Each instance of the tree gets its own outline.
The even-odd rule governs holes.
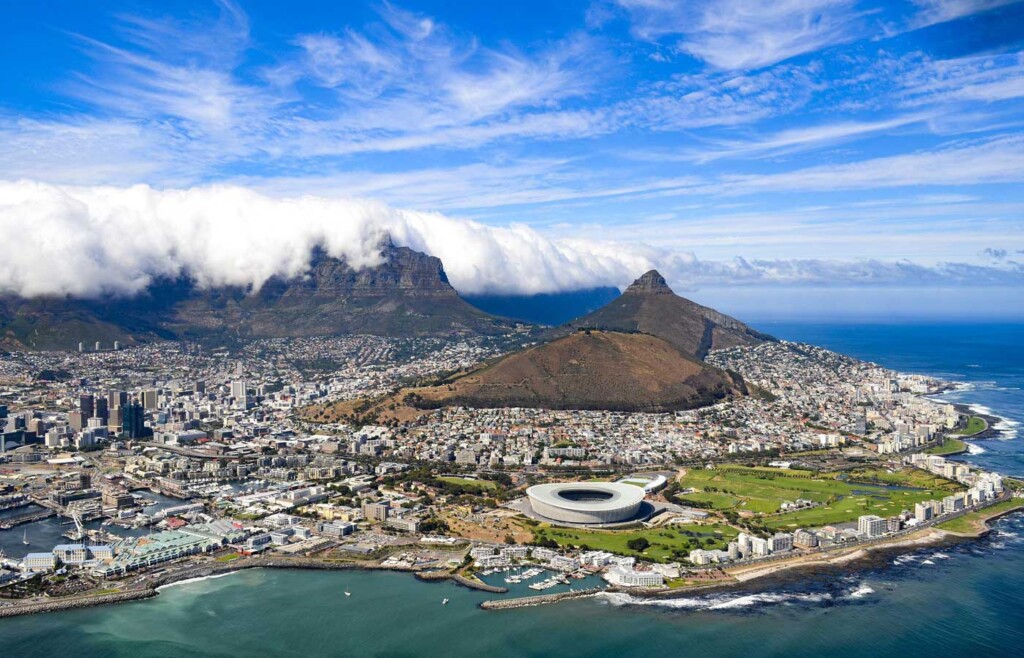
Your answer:
[[[642,552],[650,546],[650,542],[644,537],[637,537],[627,541],[627,547],[631,550],[638,552]]]

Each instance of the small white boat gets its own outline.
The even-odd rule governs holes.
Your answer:
[[[346,597],[350,597],[351,595],[351,594],[348,590],[344,591],[344,594]]]
[[[449,601],[449,599],[448,598],[444,598],[442,602],[442,605],[447,605]]]
[[[27,529],[26,529],[23,534],[23,538],[22,543],[25,545],[30,545],[30,541],[27,538]]]

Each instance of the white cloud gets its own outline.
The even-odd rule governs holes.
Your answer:
[[[817,84],[814,77],[818,72],[817,66],[799,67],[784,65],[760,72],[740,75],[726,74],[683,75],[655,85],[645,93],[616,106],[615,113],[622,118],[622,123],[655,130],[681,130],[706,127],[750,124],[762,119],[786,114],[804,105],[810,98]]]
[[[734,175],[723,177],[716,187],[719,191],[745,193],[770,190],[830,191],[834,190],[873,189],[914,186],[959,186],[995,183],[1011,183],[1024,181],[1024,135],[1008,135],[988,140],[952,145],[937,149],[834,165],[814,166],[776,174],[754,175]]]
[[[673,2],[669,0],[618,0],[619,4],[630,12],[633,22],[633,31],[640,38],[654,40],[670,37],[676,49],[698,58],[719,69],[735,70],[756,69],[853,39],[860,34],[860,16],[855,10],[856,0],[715,0],[707,2]]]
[[[1019,262],[1003,261],[996,267],[950,263],[929,267],[902,261],[757,260],[703,261],[691,253],[630,242],[605,242],[579,238],[551,239],[524,225],[495,227],[439,214],[400,210],[371,199],[306,197],[274,198],[237,186],[214,186],[162,191],[146,187],[63,187],[25,181],[0,183],[0,242],[10,246],[0,264],[0,290],[25,296],[123,294],[139,293],[157,277],[187,275],[203,286],[231,285],[258,288],[274,274],[294,278],[307,270],[312,250],[319,245],[358,268],[380,263],[379,245],[386,234],[397,243],[440,257],[454,286],[463,293],[538,293],[600,285],[625,285],[650,267],[658,267],[675,285],[757,285],[804,284],[903,285],[968,284],[1011,285],[1024,283],[1024,270]]]
[[[795,128],[746,140],[711,140],[708,148],[698,151],[678,153],[674,159],[704,162],[725,158],[753,158],[784,155],[837,144],[866,136],[890,131],[926,121],[929,115],[913,114],[877,121],[850,121]],[[641,159],[644,154],[637,154]]]
[[[913,0],[919,11],[911,18],[910,25],[913,30],[957,19],[1003,6],[1016,3],[1021,0]]]
[[[938,104],[965,105],[980,103],[993,103],[1024,97],[1024,52],[989,55],[981,55],[943,60],[934,60],[915,54],[898,63],[899,73],[897,80],[901,88],[895,94],[895,101],[905,106],[922,106]]]
[[[318,245],[358,267],[379,263],[379,242],[388,234],[397,242],[441,257],[454,284],[463,292],[504,291],[537,292],[584,287],[595,281],[622,281],[651,264],[638,250],[627,250],[612,258],[549,240],[526,226],[491,227],[438,214],[400,210],[370,199],[311,197],[274,198],[237,186],[214,186],[162,191],[141,185],[127,188],[101,187],[63,187],[25,181],[0,184],[0,243],[26,246],[12,249],[0,264],[0,289],[26,296],[57,295],[134,294],[158,277],[188,274],[202,286],[260,286],[273,275],[296,276],[306,269],[312,249]]]
[[[125,43],[122,47],[83,36],[79,37],[84,49],[97,66],[93,73],[78,73],[76,79],[63,85],[68,94],[118,116],[152,120],[156,117],[168,117],[183,121],[193,130],[216,132],[239,127],[257,116],[262,116],[281,101],[261,88],[240,82],[235,73],[243,54],[249,48],[249,24],[244,12],[231,1],[217,2],[220,11],[217,19],[185,23],[172,20],[149,20],[134,16],[123,16],[117,27]]]

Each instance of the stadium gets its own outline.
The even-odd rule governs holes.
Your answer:
[[[645,494],[644,488],[627,484],[606,482],[571,482],[536,485],[526,490],[530,505],[535,514],[547,520],[558,523],[593,525],[613,524],[633,519],[640,512]]]

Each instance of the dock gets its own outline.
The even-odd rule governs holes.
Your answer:
[[[39,511],[26,513],[0,520],[0,530],[7,530],[23,524],[30,523],[55,516],[56,512],[50,509],[46,509]]]

